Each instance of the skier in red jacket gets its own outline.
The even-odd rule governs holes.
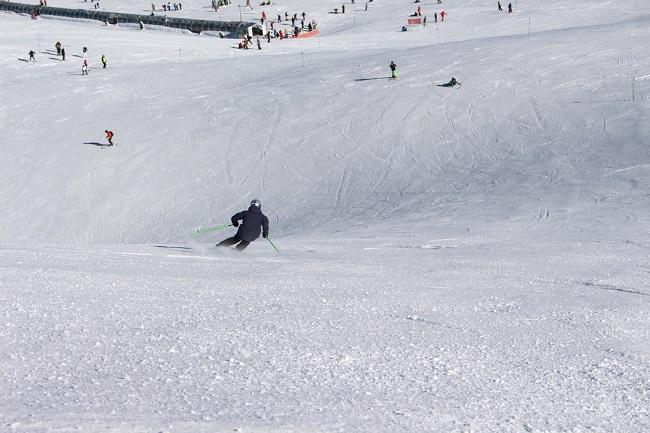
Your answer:
[[[109,130],[105,130],[106,136],[107,139],[109,143],[108,146],[113,146],[113,142],[112,141],[114,134],[113,132]]]

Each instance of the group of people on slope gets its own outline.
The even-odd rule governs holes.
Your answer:
[[[83,59],[82,64],[82,75],[88,75],[89,66],[87,58],[87,54],[88,50],[86,46],[83,46],[82,51],[82,55]],[[62,61],[66,61],[66,51],[60,41],[55,42],[56,56],[60,56]],[[35,54],[37,54],[32,48],[28,53],[29,58],[28,61],[36,62]],[[107,59],[106,55],[102,55],[100,59],[103,68],[107,68]]]
[[[512,13],[513,11],[512,4],[510,1],[508,4],[508,13]],[[500,1],[498,1],[497,4],[498,11],[503,11],[502,6]]]
[[[182,10],[182,3],[178,3],[174,2],[172,5],[169,1],[167,4],[163,3],[161,7],[162,11],[168,12],[173,10],[175,11]],[[151,11],[152,13],[156,11],[156,6],[153,2],[151,5]]]

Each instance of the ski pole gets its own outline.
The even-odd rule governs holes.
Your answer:
[[[278,249],[268,237],[266,238],[267,240],[275,250],[278,254],[280,253]]]
[[[194,230],[193,235],[199,235],[214,232],[223,230],[234,225],[230,224],[224,224],[216,226],[204,228],[198,228]]]

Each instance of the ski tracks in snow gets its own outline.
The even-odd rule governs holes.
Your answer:
[[[241,185],[245,184],[251,175],[262,165],[264,172],[261,178],[260,185],[263,192],[265,192],[265,186],[264,179],[266,178],[266,174],[268,157],[268,153],[271,147],[271,144],[274,142],[280,121],[282,109],[281,106],[276,108],[273,117],[270,130],[259,152],[259,157],[256,162],[252,165],[245,175],[240,179],[239,184]]]
[[[370,140],[366,145],[362,145],[350,134],[352,122],[353,120],[349,119],[345,128],[341,129],[341,135],[348,141],[352,141],[356,148],[346,156],[343,165],[343,172],[340,178],[338,187],[337,187],[333,209],[334,212],[340,210],[341,203],[344,199],[344,194],[346,202],[350,194],[345,192],[349,181],[349,165],[352,157],[366,148],[370,146],[372,142]]]
[[[240,128],[242,120],[238,116],[235,124],[228,139],[226,154],[224,159],[225,167],[225,172],[227,177],[227,181],[230,186],[234,183],[232,170],[233,162],[232,160],[233,156],[233,143],[235,139],[239,136],[240,132]]]

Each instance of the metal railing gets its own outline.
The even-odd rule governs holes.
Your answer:
[[[185,29],[195,33],[200,33],[204,31],[220,31],[236,37],[244,34],[247,28],[255,23],[232,21],[215,21],[184,18],[177,18],[155,15],[145,15],[110,12],[94,10],[62,8],[10,2],[0,0],[0,10],[26,14],[68,17],[70,18],[95,20],[112,24],[128,23],[137,24],[141,22],[145,25],[153,25],[179,29]]]

